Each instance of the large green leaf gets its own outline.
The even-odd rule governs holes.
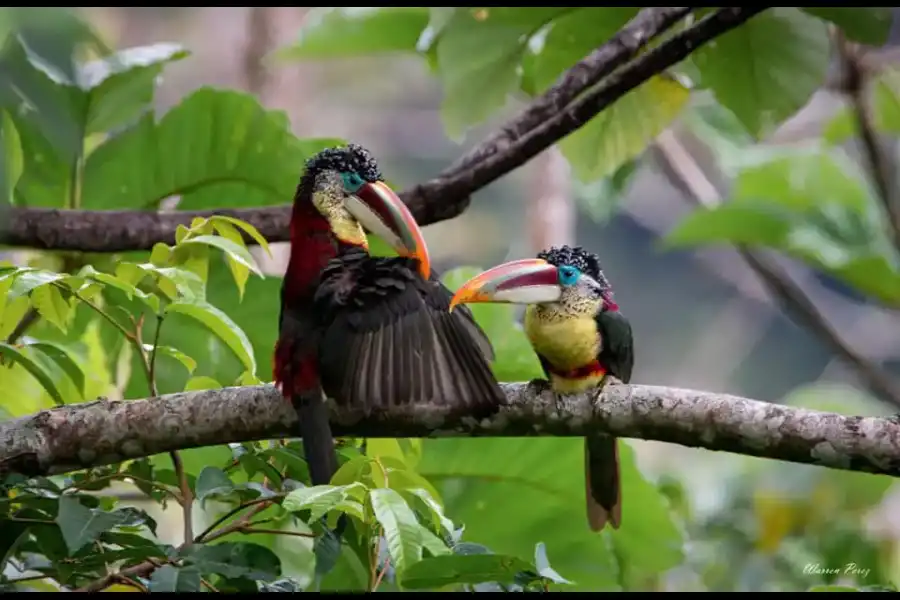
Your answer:
[[[74,83],[58,78],[56,71],[47,71],[45,65],[34,62],[18,41],[9,41],[2,58],[5,75],[0,81],[0,99],[8,109],[16,111],[18,126],[27,150],[25,168],[20,197],[26,204],[60,206],[67,200],[74,203],[79,201],[78,181],[72,180],[85,151],[85,139],[87,135],[123,125],[137,116],[152,99],[156,79],[166,63],[185,57],[187,53],[178,46],[170,44],[129,49],[79,67]],[[33,109],[27,113],[18,110],[23,103]]]
[[[701,244],[726,243],[767,246],[779,250],[833,274],[859,290],[891,304],[900,304],[900,260],[891,245],[883,228],[880,207],[867,187],[857,166],[838,150],[801,149],[760,154],[742,170],[733,187],[731,201],[711,209],[699,209],[682,221],[666,238],[668,246],[688,246]]]
[[[148,589],[152,592],[170,593],[171,592],[198,592],[201,588],[201,582],[202,576],[200,570],[193,566],[181,567],[177,567],[170,565],[164,565],[154,571],[150,578]]]
[[[227,345],[243,364],[245,369],[252,373],[256,374],[256,363],[252,346],[245,333],[221,310],[209,304],[199,304],[175,302],[166,307],[166,314],[176,313],[190,317],[201,323],[206,327]]]
[[[512,584],[517,582],[521,573],[535,570],[534,566],[516,557],[493,554],[453,554],[427,558],[411,566],[406,572],[403,578],[403,586],[408,589],[433,589],[449,585],[474,584],[489,582]]]
[[[423,546],[421,535],[422,528],[419,524],[414,512],[399,493],[392,489],[383,488],[371,490],[370,495],[372,510],[377,521],[383,528],[388,550],[394,566],[401,573],[401,579],[404,571],[422,558]]]
[[[13,120],[6,110],[0,110],[0,151],[2,155],[0,159],[0,203],[12,204],[14,200],[13,192],[24,168],[24,160],[21,142]]]
[[[701,75],[701,83],[715,92],[717,98],[737,116],[755,136],[763,136],[804,105],[812,94],[824,81],[829,59],[829,40],[825,23],[804,13],[799,8],[772,8],[753,17],[746,23],[698,49],[692,58]]]
[[[679,113],[689,98],[689,91],[679,83],[667,77],[657,76],[627,94],[580,129],[563,140],[559,146],[571,165],[576,176],[585,181],[596,180],[612,173],[622,165],[642,152],[650,141],[670,124]],[[638,12],[638,7],[580,8],[561,16],[553,22],[540,51],[533,58],[530,68],[535,94],[543,92],[553,84],[562,73],[610,38]]]
[[[442,117],[449,136],[458,140],[468,126],[479,123],[505,104],[508,94],[518,88],[519,79],[518,67],[529,38],[554,19],[572,8],[457,8],[441,29],[435,48],[439,75],[444,87],[444,98],[442,104]]]
[[[133,120],[152,102],[157,79],[166,65],[189,56],[189,52],[179,45],[170,43],[162,43],[154,45],[128,48],[106,57],[85,64],[79,72],[79,83],[83,90],[88,90],[84,129],[86,134],[106,132],[126,124]]]
[[[844,8],[840,7],[807,7],[801,9],[805,12],[833,23],[839,27],[850,39],[870,45],[881,46],[887,41],[893,17],[891,8],[865,7]]]
[[[70,496],[61,496],[59,500],[58,514],[55,520],[59,527],[70,554],[74,554],[84,546],[93,542],[103,533],[126,521],[126,514],[119,512],[108,513],[98,509],[90,509],[83,505],[77,498]]]
[[[2,358],[4,364],[0,366],[7,366],[11,364],[18,364],[40,383],[56,404],[61,405],[66,404],[61,394],[53,380],[43,367],[39,364],[24,351],[6,343],[0,343],[0,358]]]
[[[415,52],[418,38],[429,22],[429,9],[425,7],[318,7],[308,12],[297,40],[292,44],[277,51],[276,57],[287,59],[311,59],[338,58],[392,52]]]
[[[291,132],[284,112],[265,110],[254,96],[238,92],[202,88],[187,97],[156,123],[151,115],[146,115],[137,125],[98,147],[89,157],[85,170],[83,195],[87,207],[105,209],[128,207],[156,208],[162,200],[174,195],[181,195],[180,207],[186,209],[265,205],[287,202],[292,198],[304,161],[323,148],[342,143],[335,139],[298,140]]]
[[[496,551],[516,556],[540,541],[545,543],[558,569],[576,583],[576,589],[584,591],[614,590],[676,566],[682,560],[681,533],[672,521],[666,501],[656,487],[643,478],[635,465],[633,452],[626,442],[620,441],[623,507],[623,524],[617,532],[598,535],[590,531],[586,522],[584,493],[583,440],[561,438],[499,439],[477,439],[465,440],[425,440],[420,473],[436,483],[441,483],[446,512],[451,518],[466,525],[467,531],[478,532],[478,540]]]

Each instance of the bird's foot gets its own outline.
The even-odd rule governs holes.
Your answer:
[[[551,385],[549,381],[545,379],[540,378],[536,378],[529,381],[529,387],[534,388],[537,393],[540,394],[551,390]]]

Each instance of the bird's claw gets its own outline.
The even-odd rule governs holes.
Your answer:
[[[552,389],[549,381],[545,379],[539,378],[534,379],[530,380],[528,385],[533,388],[534,388],[537,393],[541,394]]]

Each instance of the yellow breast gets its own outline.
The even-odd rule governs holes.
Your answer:
[[[524,324],[525,332],[534,350],[548,361],[556,370],[567,371],[579,368],[596,360],[600,350],[601,341],[593,316],[577,317],[548,314],[539,315],[535,306],[529,306],[526,311]],[[551,375],[551,382],[555,390],[562,392],[578,391],[599,384],[603,376],[574,379],[563,378]]]

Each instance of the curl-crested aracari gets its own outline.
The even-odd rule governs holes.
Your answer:
[[[549,386],[557,393],[574,393],[602,385],[608,373],[627,383],[631,377],[634,359],[632,331],[629,322],[619,311],[613,299],[611,287],[601,268],[598,257],[578,247],[561,246],[539,253],[537,259],[524,259],[498,265],[471,279],[458,289],[451,302],[451,308],[463,303],[494,302],[526,304],[524,329],[549,381]],[[617,443],[615,437],[599,434],[585,438],[585,479],[588,523],[593,531],[601,531],[608,521],[617,529],[621,522],[621,497]],[[547,385],[548,381],[536,380],[537,385]]]
[[[291,223],[291,254],[282,289],[278,339],[274,361],[275,383],[296,408],[312,485],[328,484],[338,465],[323,395],[368,413],[422,403],[447,406],[474,415],[495,410],[506,398],[489,369],[493,354],[490,343],[470,312],[448,312],[452,293],[432,274],[428,253],[420,229],[399,197],[385,184],[374,158],[363,148],[352,143],[346,147],[327,149],[309,160],[295,195]],[[369,256],[366,230],[382,238],[397,251],[399,257],[381,258]]]

